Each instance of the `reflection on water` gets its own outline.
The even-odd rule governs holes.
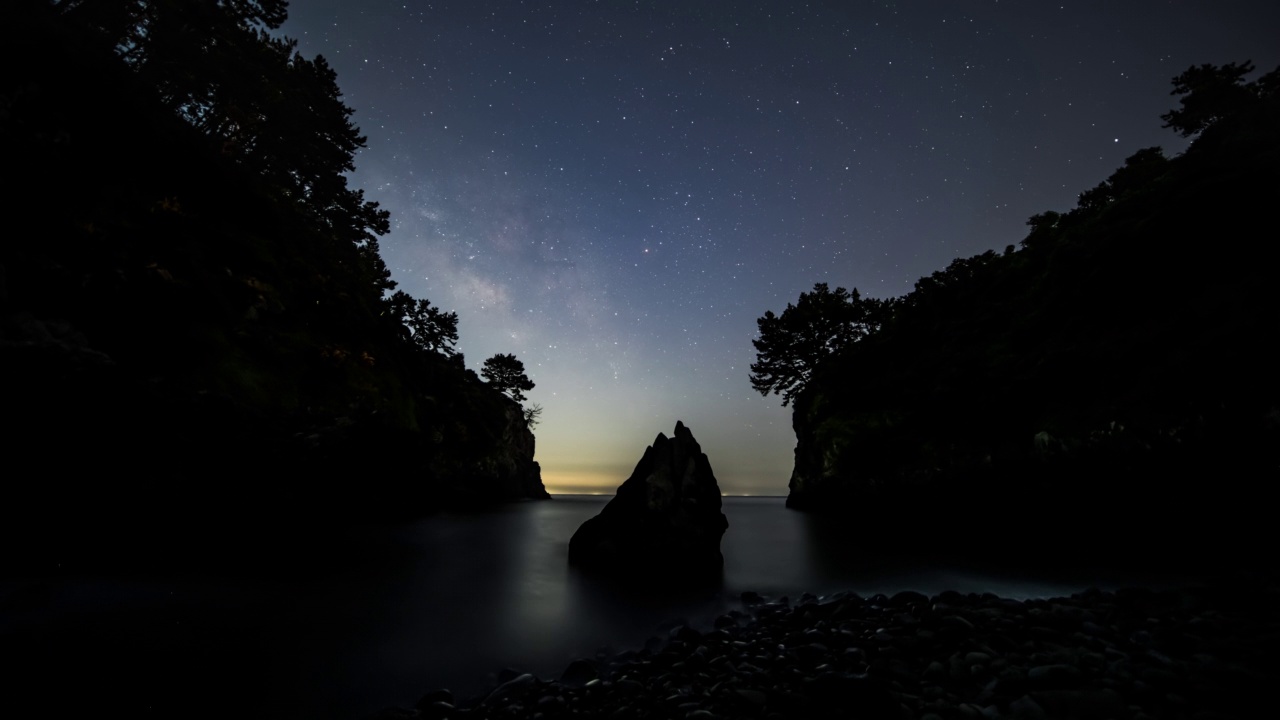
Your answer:
[[[393,541],[413,550],[418,558],[399,570],[404,574],[385,588],[386,597],[365,599],[381,607],[377,615],[366,615],[351,637],[364,678],[353,685],[349,665],[333,677],[334,687],[349,688],[339,705],[370,709],[388,703],[411,704],[424,689],[446,686],[464,694],[481,691],[504,666],[548,677],[557,675],[571,658],[592,655],[600,648],[640,647],[664,622],[679,619],[705,624],[737,604],[736,600],[745,589],[772,596],[852,590],[864,595],[912,589],[931,594],[947,589],[1020,597],[1071,594],[1091,585],[1113,586],[1118,579],[1094,574],[1073,578],[1013,577],[954,566],[900,566],[859,553],[854,532],[833,536],[817,532],[813,516],[785,510],[782,498],[725,498],[724,507],[730,526],[722,542],[725,565],[722,586],[681,593],[636,593],[584,575],[566,564],[568,541],[581,522],[597,513],[609,497],[560,497],[551,502],[515,505],[480,514],[436,517],[399,529]],[[314,658],[317,663],[343,662],[336,656]]]
[[[207,667],[199,685],[225,688],[230,706],[251,702],[235,698],[235,688],[250,688],[271,699],[259,712],[276,717],[356,717],[388,705],[412,706],[425,690],[448,686],[463,697],[483,690],[505,666],[553,678],[572,658],[593,655],[598,649],[638,647],[666,621],[682,618],[703,626],[733,606],[744,589],[771,596],[851,590],[866,595],[912,589],[932,594],[946,589],[1021,597],[1069,594],[1091,585],[1116,586],[1118,578],[1084,574],[1073,578],[1008,577],[952,566],[902,566],[859,553],[856,528],[833,536],[817,526],[818,518],[785,510],[782,498],[726,498],[723,505],[730,524],[722,543],[725,565],[721,585],[682,593],[636,593],[584,576],[566,564],[568,541],[579,525],[600,510],[609,497],[593,496],[513,505],[475,514],[438,516],[402,526],[362,529],[343,542],[324,572],[286,579],[190,579],[179,582],[101,580],[66,582],[0,628],[98,614],[120,625],[119,636],[158,635],[168,642],[172,657],[203,656]],[[98,651],[104,658],[119,657],[109,633]],[[67,643],[90,642],[78,631],[65,633]],[[165,615],[137,610],[168,603]],[[75,646],[55,650],[92,655]],[[145,675],[121,666],[122,676]]]

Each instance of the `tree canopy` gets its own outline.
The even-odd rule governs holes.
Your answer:
[[[352,120],[353,110],[344,103],[335,72],[322,55],[310,59],[297,52],[297,42],[276,33],[286,18],[287,0],[50,0],[52,11],[115,53],[164,108],[182,120],[203,137],[210,153],[258,175],[272,199],[298,212],[319,235],[348,257],[341,265],[362,287],[366,301],[380,306],[380,313],[405,325],[413,345],[426,352],[441,354],[458,362],[458,316],[398,290],[379,252],[378,237],[389,232],[389,214],[347,184],[356,153],[366,145],[366,138]],[[513,380],[510,386],[517,394],[521,385]]]
[[[451,357],[457,353],[455,348],[458,341],[458,317],[456,312],[445,312],[434,306],[427,299],[416,299],[401,291],[396,291],[388,301],[393,316],[400,320],[411,334],[410,338],[414,345],[426,351],[439,353]]]
[[[354,156],[367,142],[351,118],[353,110],[343,103],[335,72],[321,55],[308,59],[296,51],[297,41],[272,34],[286,18],[287,1],[281,0],[63,0],[52,5],[68,22],[86,29],[123,59],[142,83],[153,89],[159,102],[205,136],[212,150],[252,170],[270,185],[279,200],[296,206],[324,234],[338,242],[351,243],[360,249],[361,271],[380,292],[394,288],[377,248],[377,237],[389,231],[389,214],[348,186],[346,174],[354,169]]]
[[[1187,137],[1199,134],[1225,119],[1237,119],[1252,113],[1267,100],[1274,101],[1280,88],[1280,67],[1254,81],[1245,82],[1245,77],[1256,69],[1250,60],[1218,66],[1207,64],[1193,66],[1174,78],[1172,95],[1180,96],[1179,107],[1162,115],[1166,128],[1170,128]]]
[[[801,293],[797,304],[789,304],[780,316],[768,311],[757,320],[758,337],[751,342],[757,351],[757,361],[751,365],[750,380],[754,389],[764,395],[781,393],[785,407],[810,379],[819,363],[878,329],[888,308],[885,302],[870,298],[863,298],[856,288],[851,292],[840,286],[831,291],[826,283],[817,283],[811,292]]]
[[[278,35],[286,4],[281,0],[19,0],[6,6],[0,53],[15,72],[0,77],[0,132],[14,176],[25,179],[4,196],[9,215],[40,218],[41,232],[27,241],[1,242],[0,359],[10,371],[0,393],[27,426],[19,442],[47,454],[75,437],[86,464],[146,452],[172,477],[216,477],[229,503],[245,506],[236,490],[252,484],[257,507],[293,502],[296,467],[317,468],[336,477],[356,477],[375,458],[410,469],[426,482],[352,492],[340,483],[310,499],[340,514],[378,507],[421,508],[449,497],[492,498],[513,490],[541,492],[526,429],[507,398],[460,362],[457,315],[394,290],[375,239],[387,231],[387,214],[347,184],[356,154],[365,142],[342,98],[335,73],[322,58],[300,56],[293,41]],[[146,473],[75,501],[87,513],[126,516],[160,472]],[[105,416],[128,397],[136,423]]]
[[[786,341],[801,338],[777,328],[783,319],[767,315],[760,323],[778,332],[756,348],[780,358],[785,381],[804,385],[791,399],[797,442],[788,506],[858,513],[894,526],[939,527],[937,538],[951,538],[994,502],[1034,509],[1023,528],[1032,532],[1043,524],[1127,523],[1146,514],[1152,536],[1176,535],[1175,522],[1206,515],[1236,516],[1252,478],[1276,476],[1277,408],[1280,386],[1274,371],[1280,339],[1280,310],[1274,292],[1278,247],[1264,233],[1280,182],[1280,72],[1252,79],[1250,63],[1192,67],[1172,80],[1181,106],[1163,116],[1169,128],[1195,140],[1173,158],[1154,147],[1138,148],[1102,182],[1081,193],[1074,208],[1032,215],[1021,250],[989,251],[959,260],[920,280],[872,335],[820,359],[817,372],[806,378]],[[1075,535],[1062,547],[1074,558],[1081,547]],[[1206,490],[1204,478],[1225,478],[1224,485]],[[1098,550],[1111,553],[1114,544],[1100,539]],[[1250,517],[1240,525],[1257,527],[1264,521]],[[753,376],[757,391],[771,387]]]
[[[1002,257],[993,251],[952,261],[947,268],[920,279],[912,292],[900,299],[871,300],[838,287],[834,292],[821,282],[778,316],[771,311],[757,320],[759,335],[753,342],[758,358],[751,366],[751,386],[763,395],[782,394],[784,407],[790,404],[811,380],[818,365],[880,329],[885,320],[924,329],[935,328],[960,298],[985,294],[984,286],[1009,281],[1010,267],[1024,268],[1029,261],[1010,246]],[[1249,61],[1218,66],[1208,64],[1191,67],[1174,78],[1172,94],[1180,98],[1178,107],[1161,116],[1167,128],[1198,139],[1188,155],[1206,154],[1218,151],[1205,146],[1225,142],[1236,143],[1241,153],[1268,146],[1280,121],[1280,68],[1251,81],[1246,79],[1255,69]],[[1048,211],[1034,215],[1026,222],[1031,231],[1021,243],[1024,250],[1038,251],[1066,245],[1063,239],[1085,231],[1085,227],[1127,198],[1143,195],[1172,174],[1174,162],[1158,146],[1138,150],[1104,181],[1079,195],[1077,207],[1066,213]]]
[[[1169,162],[1160,147],[1154,146],[1140,150],[1124,160],[1125,164],[1114,172],[1103,182],[1078,196],[1078,211],[1088,212],[1100,209],[1119,199],[1128,193],[1140,191],[1166,171]],[[1027,223],[1035,229],[1035,219],[1043,216],[1036,215]]]
[[[526,376],[523,363],[512,354],[496,354],[485,361],[482,368],[481,374],[491,386],[507,395],[517,402],[523,402],[526,398],[523,392],[532,390],[536,385]],[[539,408],[532,418],[536,420],[537,415],[542,410]]]

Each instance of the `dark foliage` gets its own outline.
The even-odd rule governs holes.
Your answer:
[[[392,290],[375,238],[387,230],[387,214],[345,184],[355,151],[364,144],[323,58],[303,59],[290,42],[264,34],[283,20],[284,3],[274,0],[19,2],[7,5],[0,29],[0,141],[9,151],[11,185],[2,205],[14,228],[0,244],[0,389],[13,427],[6,444],[14,450],[2,510],[8,547],[40,548],[22,558],[129,557],[118,550],[133,533],[138,557],[191,550],[214,524],[236,524],[244,544],[258,532],[357,518],[420,513],[449,502],[484,502],[542,493],[521,409],[463,368],[455,351],[457,317]],[[58,483],[43,482],[57,468]]]
[[[1273,368],[1280,365],[1280,304],[1275,300],[1273,275],[1280,249],[1260,234],[1280,196],[1279,71],[1247,83],[1248,66],[1194,67],[1174,81],[1184,109],[1164,116],[1171,128],[1197,136],[1187,152],[1169,160],[1156,148],[1141,149],[1100,185],[1081,194],[1076,209],[1033,215],[1020,249],[962,259],[918,282],[913,292],[898,300],[880,328],[823,359],[793,403],[798,443],[790,504],[849,512],[900,540],[895,527],[931,528],[920,537],[964,527],[977,538],[1029,531],[1046,542],[1114,547],[1112,534],[1084,535],[1067,529],[1086,522],[1097,528],[1136,526],[1171,548],[1206,542],[1175,530],[1182,523],[1230,520],[1234,533],[1254,532],[1262,525],[1247,497],[1252,482],[1280,477],[1276,457],[1280,387]],[[984,523],[978,519],[999,506],[1000,522]]]
[[[410,334],[411,341],[421,349],[451,357],[457,354],[455,347],[458,341],[458,315],[454,312],[445,312],[433,306],[425,299],[415,299],[402,291],[396,291],[388,300],[391,316],[401,320]]]
[[[537,403],[524,407],[523,412],[525,420],[531,429],[537,426],[541,419],[543,407]]]
[[[803,389],[822,360],[837,353],[876,330],[892,307],[890,303],[871,298],[863,298],[856,289],[851,292],[841,287],[832,292],[825,283],[817,283],[812,291],[801,294],[797,304],[789,304],[779,317],[769,310],[758,321],[758,337],[752,341],[757,353],[757,361],[751,365],[750,380],[754,389],[763,395],[782,394],[784,407]]]
[[[1193,66],[1173,79],[1174,89],[1171,94],[1180,97],[1180,107],[1161,116],[1166,128],[1171,128],[1186,138],[1201,133],[1222,121],[1234,122],[1245,121],[1268,104],[1274,104],[1274,97],[1280,77],[1275,71],[1255,81],[1246,82],[1245,78],[1256,70],[1251,61],[1217,66],[1209,64]]]
[[[526,398],[523,392],[533,390],[535,385],[526,375],[523,363],[511,354],[498,354],[484,361],[481,374],[489,385],[521,404]]]

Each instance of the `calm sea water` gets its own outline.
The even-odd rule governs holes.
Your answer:
[[[708,627],[715,616],[740,605],[737,597],[747,589],[772,597],[851,590],[866,595],[912,589],[927,593],[950,589],[1021,597],[1065,595],[1088,587],[1161,582],[1094,571],[1043,576],[1024,568],[1017,577],[971,566],[941,565],[904,567],[860,553],[854,532],[840,543],[819,542],[819,519],[785,509],[781,498],[725,498],[724,509],[731,525],[722,542],[725,565],[722,585],[694,592],[639,595],[584,576],[566,564],[568,540],[581,523],[598,512],[609,498],[561,496],[550,502],[522,503],[475,514],[443,515],[400,526],[361,529],[345,540],[340,559],[321,571],[249,577],[201,576],[162,580],[143,578],[63,578],[56,582],[8,584],[0,598],[0,639],[16,632],[25,640],[0,656],[7,663],[28,663],[14,687],[63,688],[55,702],[76,702],[75,693],[104,693],[102,703],[122,702],[141,712],[161,715],[177,706],[193,709],[239,708],[241,714],[275,717],[360,717],[389,705],[412,706],[427,689],[448,687],[463,697],[484,690],[503,667],[555,678],[569,661],[605,649],[635,648],[677,619]]]

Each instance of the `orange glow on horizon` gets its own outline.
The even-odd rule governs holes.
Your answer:
[[[580,495],[613,495],[621,484],[628,477],[628,473],[609,468],[583,468],[544,470],[542,480],[547,492],[553,495],[559,494]]]
[[[630,471],[619,468],[599,467],[570,467],[572,468],[543,469],[542,478],[544,486],[550,495],[590,495],[611,496],[616,494],[617,489],[630,475]],[[746,482],[730,483],[720,482],[722,497],[785,497],[787,490],[786,486],[767,477],[758,478],[750,477]]]

